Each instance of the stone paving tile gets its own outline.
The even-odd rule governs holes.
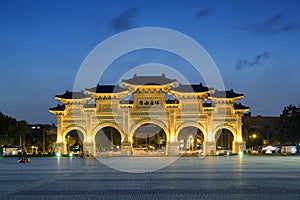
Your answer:
[[[0,199],[97,199],[152,199],[239,199],[300,199],[300,157],[264,157],[248,156],[244,157],[232,156],[230,157],[208,157],[204,159],[200,159],[196,157],[180,158],[174,163],[167,167],[154,172],[144,173],[127,173],[114,170],[104,165],[95,159],[65,158],[33,158],[31,163],[23,164],[17,163],[15,158],[0,158]]]

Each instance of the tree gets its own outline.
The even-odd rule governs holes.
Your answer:
[[[10,145],[15,145],[20,143],[20,137],[26,134],[26,122],[24,121],[18,121],[14,118],[5,115],[0,112],[0,145],[5,145],[3,144]]]
[[[274,140],[276,140],[280,142],[281,143],[295,143],[299,141],[300,137],[300,107],[298,107],[294,105],[290,105],[285,107],[284,108],[279,119],[275,121],[275,129]]]
[[[45,149],[45,153],[46,153],[53,150],[53,144],[56,140],[56,134],[53,134],[53,126],[46,124],[36,124],[34,125],[28,125],[27,130],[28,128],[28,131],[26,135],[26,146],[28,150],[33,146],[37,147],[39,152],[40,151],[43,152],[44,147]]]

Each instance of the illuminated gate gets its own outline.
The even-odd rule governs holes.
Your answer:
[[[231,146],[233,153],[237,153],[244,148],[244,143],[242,139],[242,116],[250,109],[236,102],[244,97],[243,94],[237,94],[233,90],[225,91],[219,91],[207,88],[201,84],[195,85],[190,85],[178,84],[176,80],[167,78],[164,75],[160,76],[135,76],[127,80],[122,81],[122,86],[118,85],[98,85],[93,88],[86,89],[82,92],[73,92],[67,91],[63,94],[54,97],[63,104],[61,104],[48,110],[57,116],[57,134],[56,151],[64,154],[68,153],[67,143],[65,139],[66,132],[72,128],[80,131],[83,136],[83,150],[95,155],[99,148],[95,139],[98,140],[97,132],[102,128],[107,126],[111,127],[116,131],[109,134],[119,134],[119,145],[112,144],[118,146],[121,155],[132,155],[133,147],[137,147],[134,142],[140,142],[142,147],[148,149],[165,147],[165,155],[178,155],[182,145],[180,135],[181,132],[187,130],[186,127],[196,127],[200,134],[190,139],[189,148],[193,150],[200,149],[203,155],[214,154],[216,150],[217,131],[221,129],[228,129],[232,134],[232,142]],[[162,132],[157,134],[157,138],[153,137],[149,137],[142,143],[135,136],[135,131],[139,132],[139,128],[146,124],[154,124],[161,128]],[[165,134],[165,137],[159,139],[159,143],[150,143],[155,139],[156,141]],[[186,143],[184,149],[189,144]],[[111,149],[115,151],[116,147]]]

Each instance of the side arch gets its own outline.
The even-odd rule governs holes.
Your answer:
[[[177,141],[179,133],[185,128],[188,127],[195,127],[199,129],[203,134],[204,136],[204,140],[208,139],[207,138],[207,132],[205,128],[201,124],[193,122],[188,122],[181,124],[177,129],[175,133],[175,137]]]
[[[233,129],[235,128],[229,125],[219,125],[221,126],[217,126],[214,130],[213,138],[215,138],[217,133],[219,133],[217,132],[223,129],[226,129],[230,131],[232,134],[234,138],[233,139],[234,143],[237,139],[236,133],[236,129]]]
[[[81,132],[84,138],[81,140],[84,142],[86,142],[87,135],[86,131],[83,127],[79,126],[77,126],[71,125],[64,129],[63,134],[62,132],[62,137],[63,143],[67,143],[66,138],[66,136],[70,131],[77,130]]]

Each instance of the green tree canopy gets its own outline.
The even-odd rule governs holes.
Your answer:
[[[14,145],[19,144],[20,138],[21,135],[22,137],[22,134],[26,134],[26,122],[24,121],[17,121],[16,119],[9,116],[7,116],[0,112],[0,145],[5,145],[3,144],[10,145]]]
[[[300,106],[290,105],[285,107],[284,108],[279,119],[275,121],[275,130],[274,139],[281,143],[296,143],[299,141],[300,137]]]

